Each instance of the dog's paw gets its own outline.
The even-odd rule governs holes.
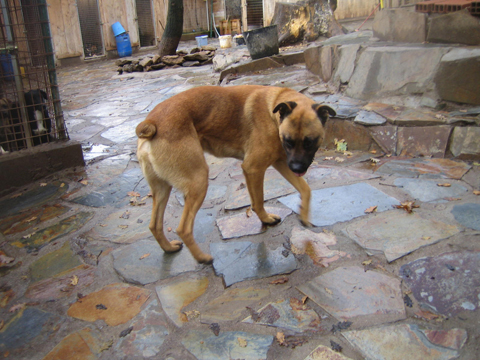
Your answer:
[[[268,215],[267,219],[262,220],[263,223],[267,225],[272,226],[277,224],[281,222],[281,217],[277,215],[273,214],[266,214]]]
[[[208,265],[213,263],[213,257],[211,255],[205,254],[200,254],[196,259],[198,263],[204,264]]]
[[[171,248],[167,251],[165,252],[176,252],[182,249],[183,245],[183,243],[181,241],[177,240],[174,240],[170,241],[170,243]]]
[[[312,225],[308,220],[300,219],[301,224],[305,227],[309,228],[313,226]]]

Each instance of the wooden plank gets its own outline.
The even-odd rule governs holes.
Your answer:
[[[99,0],[100,15],[101,17],[104,40],[105,49],[108,51],[112,50],[116,50],[116,42],[111,26],[114,23],[118,21],[120,22],[126,31],[129,31],[127,18],[126,11],[125,1],[109,0]]]

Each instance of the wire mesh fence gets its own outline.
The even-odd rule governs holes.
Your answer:
[[[54,57],[49,25],[46,0],[0,0],[0,148],[1,153],[11,152],[55,141],[68,138],[60,103],[59,93],[56,78]]]

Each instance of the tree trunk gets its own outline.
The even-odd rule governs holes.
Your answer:
[[[183,32],[183,0],[169,0],[168,3],[167,21],[164,33],[163,33],[161,41],[158,47],[160,56],[171,55],[175,55],[179,43]]]

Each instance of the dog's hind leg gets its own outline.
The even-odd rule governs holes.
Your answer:
[[[149,165],[146,165],[147,169],[144,169],[144,173],[152,191],[153,205],[150,224],[149,227],[150,230],[161,247],[166,252],[174,252],[179,251],[182,247],[182,242],[176,240],[170,241],[165,237],[164,230],[164,215],[168,200],[171,192],[172,186],[165,181],[159,178],[154,174],[152,169],[148,169]]]
[[[307,226],[311,226],[309,219],[309,210],[310,206],[311,190],[309,186],[303,177],[299,177],[294,174],[289,168],[287,163],[283,160],[279,160],[272,165],[290,184],[294,186],[296,190],[300,193],[301,200],[300,215],[300,219],[303,225]]]
[[[181,184],[173,184],[183,192],[185,199],[184,209],[182,215],[177,231],[178,234],[188,248],[195,259],[200,263],[209,264],[213,262],[212,256],[203,252],[198,246],[194,239],[193,232],[194,222],[196,215],[204,200],[207,192],[208,184],[208,166],[201,152],[200,157],[190,163],[190,169],[181,180]]]

